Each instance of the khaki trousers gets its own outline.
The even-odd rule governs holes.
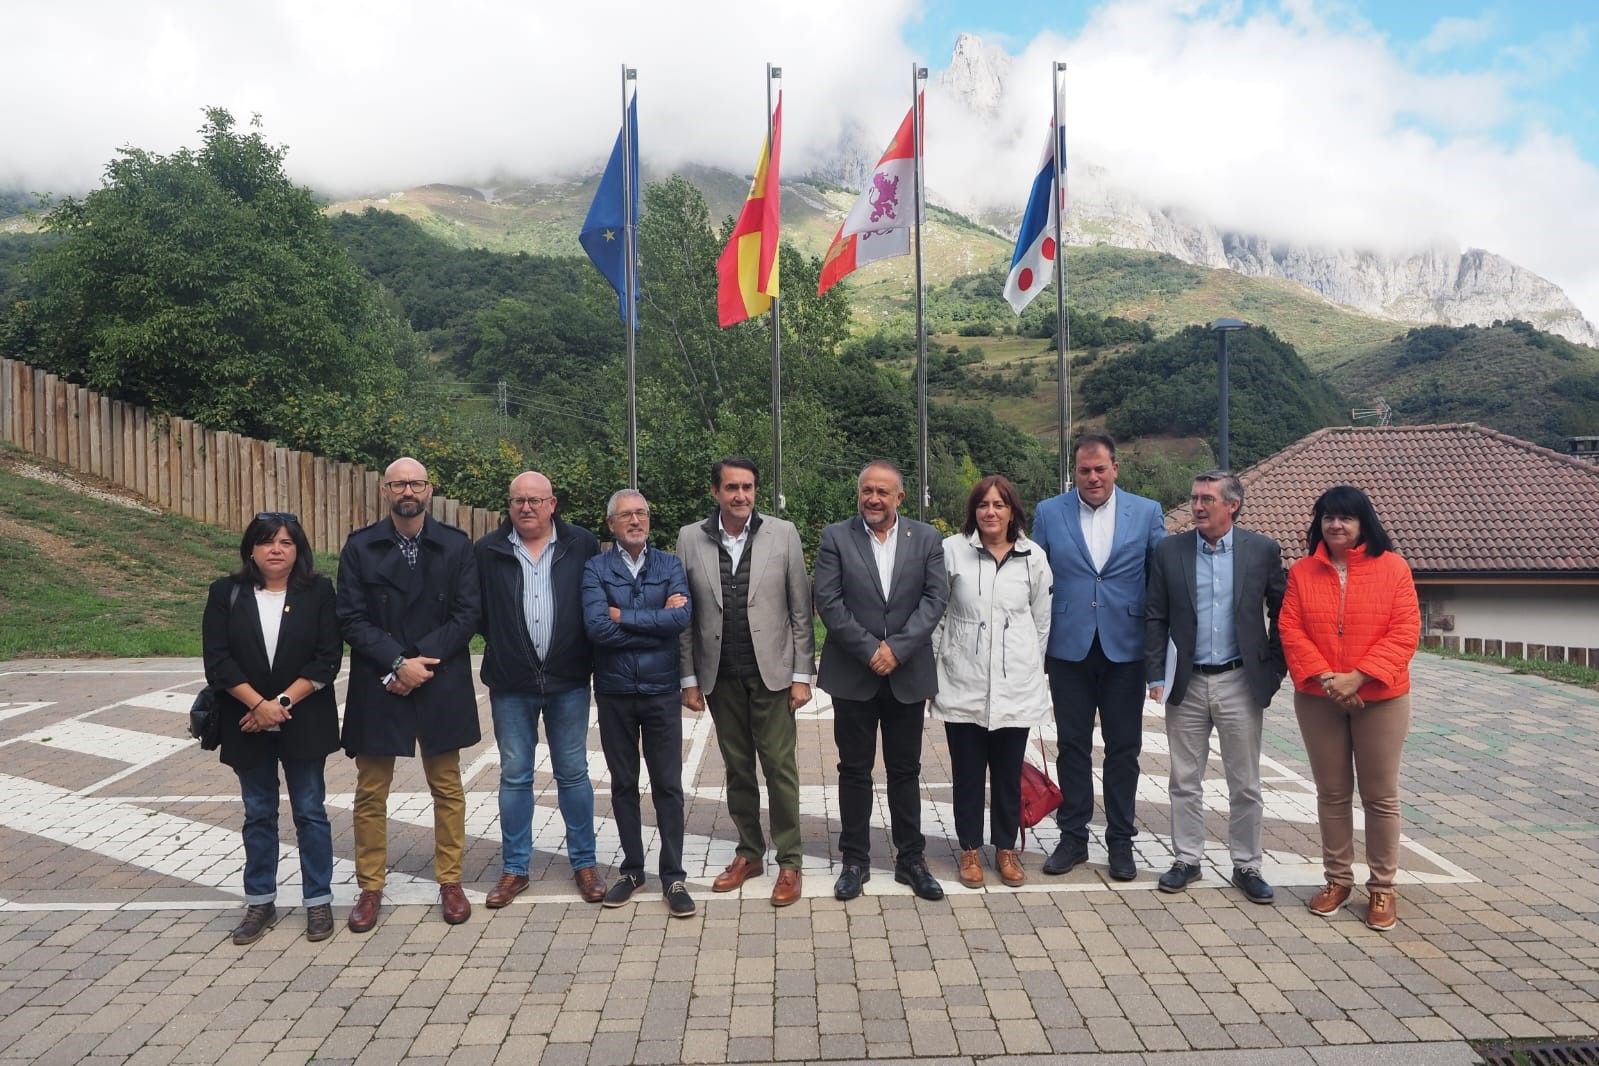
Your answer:
[[[357,780],[353,819],[358,887],[363,891],[383,889],[387,864],[387,801],[394,774],[395,757],[356,755]],[[422,764],[434,802],[435,876],[439,884],[460,883],[465,845],[465,800],[458,749],[431,756],[422,755]]]
[[[1402,747],[1412,718],[1410,694],[1368,704],[1357,710],[1346,710],[1329,698],[1295,691],[1294,704],[1316,787],[1326,880],[1347,887],[1353,886],[1354,835],[1352,799],[1358,783],[1365,821],[1366,860],[1370,870],[1367,890],[1391,890],[1399,863],[1401,823],[1399,777]]]

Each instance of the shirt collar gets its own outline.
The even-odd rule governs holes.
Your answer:
[[[1098,514],[1109,509],[1113,512],[1118,498],[1117,494],[1118,490],[1113,487],[1104,504],[1097,508],[1087,503],[1080,493],[1078,494],[1080,511],[1090,514]]]
[[[1230,554],[1233,550],[1233,534],[1235,527],[1230,527],[1220,540],[1217,548],[1212,548],[1203,536],[1196,529],[1195,534],[1200,550],[1212,554]]]
[[[746,538],[751,531],[754,516],[752,515],[738,535],[728,531],[723,523],[720,510],[718,511],[716,519],[718,531],[720,535],[729,539],[737,540]]]

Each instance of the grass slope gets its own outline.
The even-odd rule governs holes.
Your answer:
[[[40,656],[199,656],[200,621],[209,582],[238,566],[238,534],[210,528],[175,516],[147,514],[18,474],[17,465],[36,461],[10,448],[0,448],[0,660]]]

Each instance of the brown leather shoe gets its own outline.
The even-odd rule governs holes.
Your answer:
[[[501,876],[494,887],[488,894],[485,900],[485,906],[490,909],[496,909],[504,907],[529,886],[529,878],[525,875],[517,875],[506,873]]]
[[[969,888],[982,888],[985,882],[985,877],[982,866],[982,857],[979,849],[965,849],[960,854],[958,864],[958,878],[963,885]]]
[[[1350,897],[1352,891],[1350,887],[1329,882],[1309,900],[1307,906],[1313,913],[1323,916],[1330,916],[1336,913]]]
[[[780,871],[770,898],[773,907],[784,907],[792,904],[800,898],[802,885],[802,875],[798,869],[784,868]]]
[[[599,903],[604,899],[607,889],[606,883],[593,866],[575,871],[574,878],[581,898],[588,903]]]
[[[996,849],[995,865],[1002,882],[1009,887],[1017,887],[1026,883],[1026,875],[1019,858],[1019,851],[1012,849]]]
[[[1395,892],[1390,891],[1373,891],[1369,893],[1369,905],[1365,924],[1373,930],[1386,932],[1395,928],[1397,924],[1397,898]]]
[[[362,890],[348,917],[347,924],[350,931],[356,933],[367,933],[376,925],[382,899],[382,890]]]
[[[714,881],[712,887],[713,892],[722,893],[737,890],[747,879],[762,875],[763,869],[762,864],[739,856],[734,859]]]
[[[471,914],[471,906],[459,883],[441,883],[439,887],[444,920],[450,924],[461,924],[468,920]]]

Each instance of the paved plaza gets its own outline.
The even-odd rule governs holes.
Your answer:
[[[685,713],[686,866],[700,914],[684,922],[668,919],[654,875],[635,905],[610,911],[576,900],[547,760],[539,760],[532,889],[500,912],[480,906],[499,870],[498,767],[485,698],[479,705],[486,741],[462,754],[468,797],[467,889],[477,909],[462,927],[441,922],[431,870],[433,816],[418,764],[402,761],[390,806],[390,878],[379,928],[359,937],[341,925],[355,894],[350,813],[354,765],[340,754],[328,760],[329,809],[334,825],[337,936],[321,945],[304,941],[292,823],[285,808],[279,927],[246,949],[227,941],[241,908],[241,810],[233,774],[186,737],[186,708],[203,681],[198,660],[0,662],[0,1060],[79,1062],[388,1062],[641,1063],[898,1059],[1320,1064],[1474,1062],[1467,1038],[1592,1036],[1599,1019],[1599,693],[1424,655],[1415,663],[1416,717],[1404,771],[1405,829],[1399,930],[1379,935],[1360,923],[1365,893],[1330,921],[1302,906],[1321,879],[1314,795],[1286,690],[1268,713],[1265,744],[1266,876],[1280,888],[1276,906],[1254,906],[1227,885],[1226,798],[1216,754],[1206,795],[1211,851],[1202,880],[1183,896],[1154,892],[1156,876],[1169,865],[1165,743],[1159,707],[1146,706],[1137,882],[1108,881],[1097,834],[1088,867],[1051,879],[1039,867],[1058,837],[1048,824],[1026,840],[1024,889],[959,887],[943,729],[929,722],[922,775],[929,864],[950,895],[933,905],[894,883],[886,828],[875,833],[867,895],[846,905],[832,900],[837,824],[831,709],[824,695],[800,712],[800,762],[805,842],[805,899],[781,911],[767,904],[774,870],[733,895],[713,896],[708,883],[733,856],[735,834],[722,802],[722,770],[710,717]],[[619,855],[597,732],[589,738],[602,870],[610,877]]]

